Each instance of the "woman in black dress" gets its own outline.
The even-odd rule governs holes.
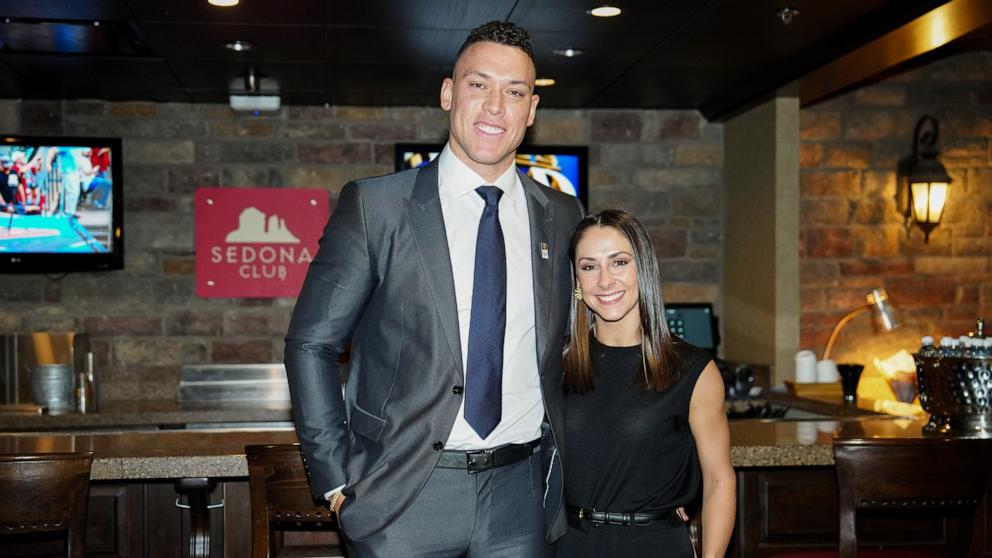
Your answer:
[[[570,251],[578,285],[571,320],[571,337],[565,349],[563,368],[567,414],[563,463],[569,531],[557,544],[558,557],[693,557],[683,509],[695,501],[701,489],[702,557],[724,556],[733,528],[735,515],[735,478],[730,457],[729,430],[724,407],[724,385],[719,372],[707,353],[670,334],[665,317],[657,259],[647,231],[637,219],[621,210],[607,210],[586,216],[572,236]]]

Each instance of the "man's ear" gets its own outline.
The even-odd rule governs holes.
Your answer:
[[[453,81],[450,77],[443,80],[440,92],[440,107],[446,111],[450,111],[452,104],[453,88],[454,86]]]
[[[530,127],[534,123],[536,115],[536,110],[540,99],[538,95],[534,94],[531,99],[531,103],[528,121],[527,122],[527,126]]]

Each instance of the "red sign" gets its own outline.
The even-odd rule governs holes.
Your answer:
[[[294,297],[298,295],[309,265],[316,253],[319,239],[328,216],[328,197],[326,191],[317,189],[252,188],[198,188],[195,194],[196,293],[201,298],[249,298]]]

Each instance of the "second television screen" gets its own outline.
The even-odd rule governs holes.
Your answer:
[[[548,187],[579,198],[585,207],[587,203],[587,187],[588,149],[583,146],[533,146],[523,145],[517,150],[515,163],[520,170],[538,182]],[[396,170],[404,170],[423,166],[438,156],[444,145],[406,144],[396,144]]]

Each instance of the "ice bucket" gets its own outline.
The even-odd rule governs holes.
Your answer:
[[[924,433],[987,437],[992,437],[992,402],[989,397],[992,392],[992,356],[961,357],[957,356],[922,356],[915,354],[920,404],[930,416],[929,422],[924,428]]]
[[[73,369],[71,364],[39,364],[31,367],[31,390],[35,403],[46,408],[50,414],[61,414],[70,412],[75,408],[73,395],[74,385]]]

